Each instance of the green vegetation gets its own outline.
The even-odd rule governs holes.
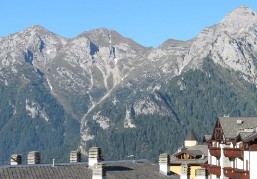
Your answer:
[[[36,73],[34,69],[28,66],[24,68],[24,71],[20,71],[17,75],[13,76],[8,85],[0,84],[0,111],[1,109],[0,116],[0,151],[1,155],[0,160],[1,163],[8,164],[10,159],[10,155],[14,153],[20,153],[24,155],[24,163],[26,160],[26,155],[29,151],[38,150],[42,153],[42,163],[48,162],[57,157],[59,161],[68,161],[68,155],[70,151],[77,148],[79,140],[79,122],[72,118],[65,112],[63,108],[44,85],[42,77]],[[26,103],[42,112],[40,115],[37,111],[34,116],[26,111]]]
[[[256,86],[243,80],[240,74],[236,72],[222,68],[216,65],[210,60],[206,59],[203,65],[203,70],[189,70],[181,75],[171,79],[167,83],[163,83],[161,89],[150,94],[137,89],[146,89],[150,83],[156,83],[154,79],[148,79],[139,84],[135,81],[130,81],[131,86],[126,86],[122,88],[117,88],[112,95],[113,98],[109,98],[104,101],[99,106],[100,115],[107,117],[111,120],[111,125],[108,129],[103,130],[96,121],[92,120],[92,113],[88,115],[88,120],[87,125],[90,129],[91,134],[95,135],[94,139],[87,142],[87,148],[93,146],[97,146],[101,147],[106,160],[125,159],[130,159],[126,156],[134,155],[137,158],[146,158],[157,162],[159,154],[165,152],[172,153],[182,146],[188,129],[194,129],[199,141],[201,141],[204,134],[211,134],[213,126],[218,116],[228,115],[233,116],[257,116],[257,91]],[[68,162],[69,151],[77,149],[80,137],[79,134],[80,127],[79,118],[88,107],[89,97],[76,95],[67,97],[66,103],[60,103],[50,92],[44,79],[43,74],[39,74],[30,65],[20,68],[24,69],[14,76],[9,76],[8,85],[0,82],[0,154],[1,152],[0,163],[9,164],[9,158],[12,153],[19,153],[24,154],[25,159],[28,152],[34,150],[41,150],[43,163],[50,162],[54,157],[57,162]],[[135,101],[147,97],[158,105],[164,105],[170,109],[170,114],[136,115],[132,108]],[[126,113],[126,107],[131,106],[132,110],[132,119],[137,128],[125,129],[123,126]],[[34,116],[26,110],[26,105],[36,108],[40,112],[36,112]],[[101,96],[105,93],[99,88],[100,91],[94,91],[96,96]],[[118,100],[117,104],[111,100],[115,97]],[[161,101],[156,99],[156,96],[160,97]]]
[[[183,145],[184,139],[186,134],[189,129],[194,129],[200,143],[204,134],[211,134],[215,122],[217,117],[225,115],[236,116],[256,116],[257,103],[257,90],[255,86],[239,78],[240,74],[220,67],[216,65],[210,60],[206,59],[202,70],[190,70],[185,73],[170,80],[169,84],[164,86],[157,92],[164,102],[170,106],[174,115],[165,117],[158,115],[143,115],[135,116],[134,122],[138,128],[132,129],[122,129],[119,127],[112,127],[106,130],[96,127],[92,134],[96,135],[95,139],[88,142],[88,147],[96,145],[101,146],[106,159],[124,159],[129,155],[133,154],[137,158],[146,158],[157,162],[160,153],[165,152],[173,152]],[[112,119],[110,114],[117,113],[124,113],[125,109],[119,112],[111,105],[105,104],[101,114]],[[117,94],[121,95],[123,90],[119,90]],[[115,122],[118,122],[115,117]]]
[[[184,130],[181,132],[179,131],[180,127],[178,123],[173,121],[168,118],[162,117],[155,115],[157,116],[137,116],[136,122],[137,128],[130,129],[120,128],[113,128],[106,130],[98,130],[98,132],[95,139],[88,142],[88,147],[95,146],[101,146],[104,156],[106,160],[117,159],[130,159],[126,156],[134,155],[135,158],[145,158],[154,160],[158,158],[159,154],[165,152],[171,152],[175,150],[180,145],[182,140],[181,136],[177,138],[172,138],[169,136],[174,136],[179,133],[183,136],[185,136]],[[175,130],[169,130],[173,128]]]

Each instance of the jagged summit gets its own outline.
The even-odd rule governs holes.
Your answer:
[[[51,33],[55,34],[42,26],[38,25],[33,25],[27,28],[20,32],[23,33],[38,34],[45,34],[49,33],[53,34]]]
[[[168,49],[171,48],[184,46],[185,47],[189,47],[192,42],[191,40],[185,41],[177,40],[173,39],[169,39],[167,40],[161,44],[158,48],[164,49]]]
[[[226,28],[226,31],[233,33],[237,33],[246,28],[251,26],[256,23],[257,23],[257,13],[253,10],[249,8],[250,7],[243,5],[245,6],[241,6],[232,11],[227,15],[224,18],[220,23],[220,25],[224,28]]]
[[[29,27],[28,26],[27,30],[38,30],[49,31],[47,29],[40,25],[33,25]]]
[[[88,31],[86,31],[76,37],[77,38],[86,37],[91,42],[97,46],[106,47],[112,46],[123,45],[126,49],[128,46],[130,47],[137,51],[145,51],[146,49],[147,48],[143,46],[134,41],[133,39],[125,37],[118,32],[117,31],[105,28],[99,28]]]
[[[160,47],[165,46],[175,46],[181,43],[182,43],[186,42],[184,41],[173,39],[169,39],[167,40],[160,45]]]

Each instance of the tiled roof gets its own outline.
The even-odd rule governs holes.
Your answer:
[[[188,150],[200,150],[206,157],[208,154],[208,146],[206,145],[202,145],[198,144],[200,145],[190,146],[192,147],[187,147]]]
[[[257,133],[255,132],[251,134],[240,138],[244,139],[243,140],[243,142],[248,142],[257,138]],[[241,134],[240,135],[241,137]]]
[[[195,157],[200,156],[204,155],[203,154],[200,150],[182,150],[182,151],[175,154],[173,155],[175,156],[182,155],[180,154],[187,153]]]
[[[208,159],[207,157],[208,155],[208,146],[206,145],[197,145],[193,146],[181,149],[181,150],[175,153],[170,156],[170,163],[173,164],[180,164],[178,165],[185,164],[202,164],[207,163]],[[204,155],[198,159],[179,159],[175,156],[179,155],[177,154],[182,152],[185,153],[185,152],[189,153],[193,153],[199,155]]]
[[[89,168],[87,163],[68,163],[66,164],[56,164],[54,167],[50,165],[42,164],[32,165],[4,166],[0,167],[0,178],[17,179],[29,178],[30,179],[44,179],[48,178],[57,179],[92,179],[92,170]],[[136,160],[135,162],[131,161],[119,161],[105,162],[106,178],[111,179],[123,179],[130,178],[128,179],[139,178],[157,179],[168,178],[179,178],[176,176],[166,176],[159,173],[159,165],[151,163],[147,160]]]
[[[225,138],[236,138],[240,133],[242,138],[242,139],[250,135],[256,131],[257,123],[257,117],[220,117],[219,119],[221,126],[223,130],[223,135],[224,133]]]

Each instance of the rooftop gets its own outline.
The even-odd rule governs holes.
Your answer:
[[[73,178],[80,179],[92,178],[92,170],[88,167],[88,163],[80,162],[82,163],[72,163],[56,164],[54,167],[50,164],[21,165],[12,166],[10,165],[0,167],[0,178],[7,178],[11,179],[22,178],[35,178],[39,179],[52,178],[56,178],[69,179]],[[123,178],[130,178],[128,179],[139,178],[157,179],[168,178],[178,178],[178,176],[166,176],[159,173],[159,164],[154,164],[147,160],[124,160],[122,161],[110,161],[100,162],[105,164],[104,168],[106,171],[106,178],[110,179]]]
[[[208,146],[206,145],[196,145],[194,146],[183,148],[177,152],[171,155],[170,158],[171,164],[180,164],[178,165],[185,164],[197,164],[195,165],[207,163],[208,159]],[[191,155],[196,157],[201,155],[201,157],[196,159],[179,159],[175,156],[177,156],[184,153],[187,153]]]
[[[256,133],[257,125],[257,117],[221,117],[217,120],[219,120],[224,134],[225,138],[234,138],[238,137],[239,133],[242,140],[248,137],[248,136],[253,134]]]

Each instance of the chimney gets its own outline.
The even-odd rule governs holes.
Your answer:
[[[96,165],[95,163],[92,169],[93,170],[92,172],[93,174],[92,179],[106,179],[106,172],[104,168],[104,164],[100,163],[96,163]]]
[[[168,154],[166,153],[162,153],[164,154],[160,154],[159,158],[159,162],[160,170],[159,172],[165,175],[169,175],[170,173],[170,158]]]
[[[36,151],[30,151],[28,154],[27,163],[30,164],[40,164],[41,163],[41,159],[40,152]]]
[[[190,167],[186,164],[182,164],[181,167],[181,175],[180,179],[190,179]]]
[[[20,154],[13,154],[12,156],[11,154],[10,165],[18,165],[22,164],[22,155]]]
[[[195,134],[193,130],[189,130],[188,132],[184,143],[185,147],[189,147],[197,145],[197,142]]]
[[[93,167],[94,165],[95,164],[101,162],[102,158],[101,152],[101,148],[97,147],[91,147],[89,150],[88,163],[89,167]]]
[[[197,169],[195,170],[196,174],[196,179],[207,179],[207,176],[206,169],[202,168]]]
[[[243,124],[243,120],[238,119],[237,122],[236,120],[237,125],[242,125]]]
[[[81,152],[79,151],[71,151],[70,154],[70,163],[74,163],[81,162]]]

